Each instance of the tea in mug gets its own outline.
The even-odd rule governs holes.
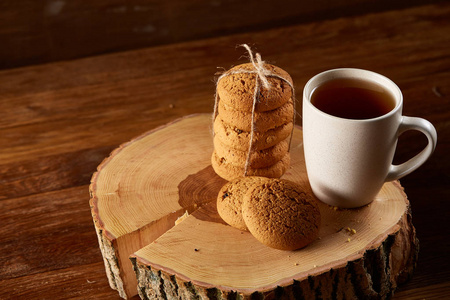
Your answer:
[[[349,119],[369,119],[379,117],[386,114],[395,108],[395,100],[393,94],[383,86],[373,82],[359,79],[347,78],[340,78],[325,82],[313,90],[311,96],[311,103],[320,110],[326,113],[337,117]]]

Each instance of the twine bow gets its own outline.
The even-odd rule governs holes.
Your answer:
[[[274,77],[282,80],[290,86],[292,90],[292,98],[294,106],[294,112],[293,119],[295,119],[296,110],[295,109],[295,93],[293,84],[287,79],[272,72],[264,67],[265,62],[261,59],[261,55],[258,53],[255,54],[256,60],[250,47],[246,44],[238,45],[245,48],[249,55],[250,61],[255,69],[256,70],[249,70],[241,69],[225,72],[219,77],[216,83],[216,90],[213,117],[213,125],[218,113],[217,111],[219,99],[217,91],[217,86],[220,80],[229,75],[243,73],[256,74],[255,79],[255,87],[253,97],[251,120],[251,127],[249,147],[244,169],[244,176],[247,176],[250,159],[253,148],[253,143],[255,128],[255,111],[256,103],[260,101],[258,96],[260,92],[261,85],[268,90],[270,89],[270,83],[266,77]],[[289,152],[292,139],[293,129],[292,130],[289,143]]]
[[[255,61],[252,52],[250,48],[247,44],[243,44],[239,46],[241,46],[245,48],[248,52],[250,57],[250,60],[255,69],[257,73],[257,82],[260,80],[265,89],[270,89],[270,84],[266,76],[269,76],[273,73],[268,70],[264,68],[264,60],[263,62],[259,53],[256,53],[256,63]]]

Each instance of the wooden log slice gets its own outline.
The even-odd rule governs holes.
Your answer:
[[[210,165],[210,156],[213,150],[210,115],[192,115],[156,129],[122,146],[100,165],[98,171],[93,177],[91,187],[91,204],[94,221],[110,284],[124,298],[138,293],[144,299],[245,299],[249,298],[264,299],[375,299],[390,298],[397,286],[411,275],[417,259],[418,245],[406,195],[398,182],[386,183],[372,204],[358,209],[336,209],[320,202],[322,221],[319,238],[307,247],[296,251],[283,251],[270,248],[260,243],[248,232],[242,232],[227,225],[218,216],[215,205],[215,199],[220,188],[226,182],[215,174]],[[301,129],[296,126],[291,147],[291,166],[283,177],[299,183],[308,183],[303,154]],[[189,215],[175,226],[175,221],[187,211]]]
[[[212,152],[211,115],[196,115],[180,119],[144,134],[114,150],[108,158],[103,161],[92,178],[90,188],[91,198],[90,202],[92,214],[110,286],[118,291],[121,297],[127,298],[137,294],[137,287],[136,277],[129,259],[131,254],[150,243],[173,226],[176,220],[186,212],[192,212],[201,204],[215,200],[219,190],[226,181],[217,176],[210,165],[210,157]]]

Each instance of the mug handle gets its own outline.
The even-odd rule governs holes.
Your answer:
[[[419,167],[430,157],[434,150],[436,146],[437,140],[437,133],[435,127],[428,121],[424,119],[415,117],[411,117],[403,116],[398,131],[398,136],[404,132],[410,130],[417,130],[423,133],[428,138],[428,143],[426,147],[419,153],[415,156],[404,163],[397,165],[391,165],[388,173],[385,181],[391,181],[399,179],[404,176],[408,175]]]

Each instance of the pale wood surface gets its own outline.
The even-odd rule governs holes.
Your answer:
[[[119,291],[122,297],[137,295],[136,280],[129,257],[132,253],[149,244],[174,225],[176,220],[186,212],[191,213],[199,206],[215,199],[219,190],[226,181],[216,175],[210,165],[210,157],[213,149],[211,131],[212,113],[185,117],[146,133],[122,145],[111,154],[98,168],[98,172],[94,174],[90,188],[92,212],[105,262],[105,266],[111,286]],[[200,172],[206,173],[200,178],[189,178]]]
[[[97,187],[93,193],[97,199],[97,222],[102,221],[102,229],[109,232],[135,221],[143,222],[140,227],[166,216],[180,211],[179,199],[192,198],[192,203],[198,203],[199,212],[186,206],[193,214],[171,229],[167,227],[160,237],[148,245],[139,237],[134,237],[143,247],[134,254],[144,273],[149,265],[156,274],[159,269],[181,281],[192,282],[195,288],[226,290],[249,295],[255,292],[274,291],[278,286],[285,287],[293,285],[293,281],[314,280],[315,276],[331,270],[342,268],[352,262],[362,258],[400,231],[408,237],[403,243],[399,243],[396,250],[401,259],[389,258],[391,266],[386,266],[392,279],[378,284],[387,292],[377,292],[384,298],[395,287],[400,273],[413,268],[416,250],[414,227],[401,221],[409,215],[409,204],[399,183],[387,183],[373,203],[361,209],[345,210],[336,210],[325,204],[320,204],[322,220],[318,239],[306,248],[296,251],[279,251],[263,245],[247,232],[242,232],[223,223],[215,210],[215,197],[224,181],[213,173],[203,176],[197,174],[203,169],[210,168],[209,155],[213,150],[210,130],[211,114],[190,116],[158,129],[126,144],[109,158],[105,166],[100,168],[94,182]],[[301,129],[297,127],[293,134],[291,153],[291,166],[282,178],[308,185],[304,160]],[[211,187],[211,193],[188,194],[180,188],[180,183],[192,176],[202,185]],[[119,245],[112,245],[116,257],[129,256],[129,253],[123,253]],[[121,260],[119,268],[123,270],[130,261]],[[389,257],[392,242],[389,242],[385,250]],[[134,210],[134,214],[127,214],[126,207]],[[175,150],[181,151],[177,158],[172,154]],[[136,283],[124,280],[124,285],[131,285]],[[115,178],[109,177],[108,173],[115,173]],[[117,186],[125,191],[119,193]],[[378,263],[374,259],[372,268]],[[172,139],[162,139],[169,135]],[[179,150],[176,145],[184,145]],[[99,186],[109,186],[106,190]],[[114,194],[114,198],[109,198],[109,194]],[[348,229],[355,230],[354,235]],[[374,286],[377,280],[373,276]]]
[[[353,16],[314,21],[314,17],[302,24],[145,49],[51,64],[0,71],[0,78],[0,240],[0,299],[119,299],[118,293],[109,287],[87,200],[89,180],[101,161],[122,143],[180,117],[194,113],[208,113],[212,112],[214,88],[213,78],[218,66],[226,68],[246,60],[238,59],[243,53],[235,49],[236,44],[251,43],[267,61],[281,66],[293,76],[298,98],[306,81],[318,72],[335,67],[361,67],[381,73],[393,79],[401,88],[405,97],[404,114],[427,118],[437,127],[438,145],[431,159],[419,169],[401,180],[410,201],[415,225],[421,248],[417,268],[412,279],[395,293],[395,299],[443,299],[450,294],[450,273],[448,212],[450,208],[449,169],[450,133],[448,124],[450,109],[449,95],[450,69],[450,5],[443,2],[376,13],[358,12]],[[423,136],[406,133],[400,140],[395,162],[404,161],[419,151],[425,143]]]

